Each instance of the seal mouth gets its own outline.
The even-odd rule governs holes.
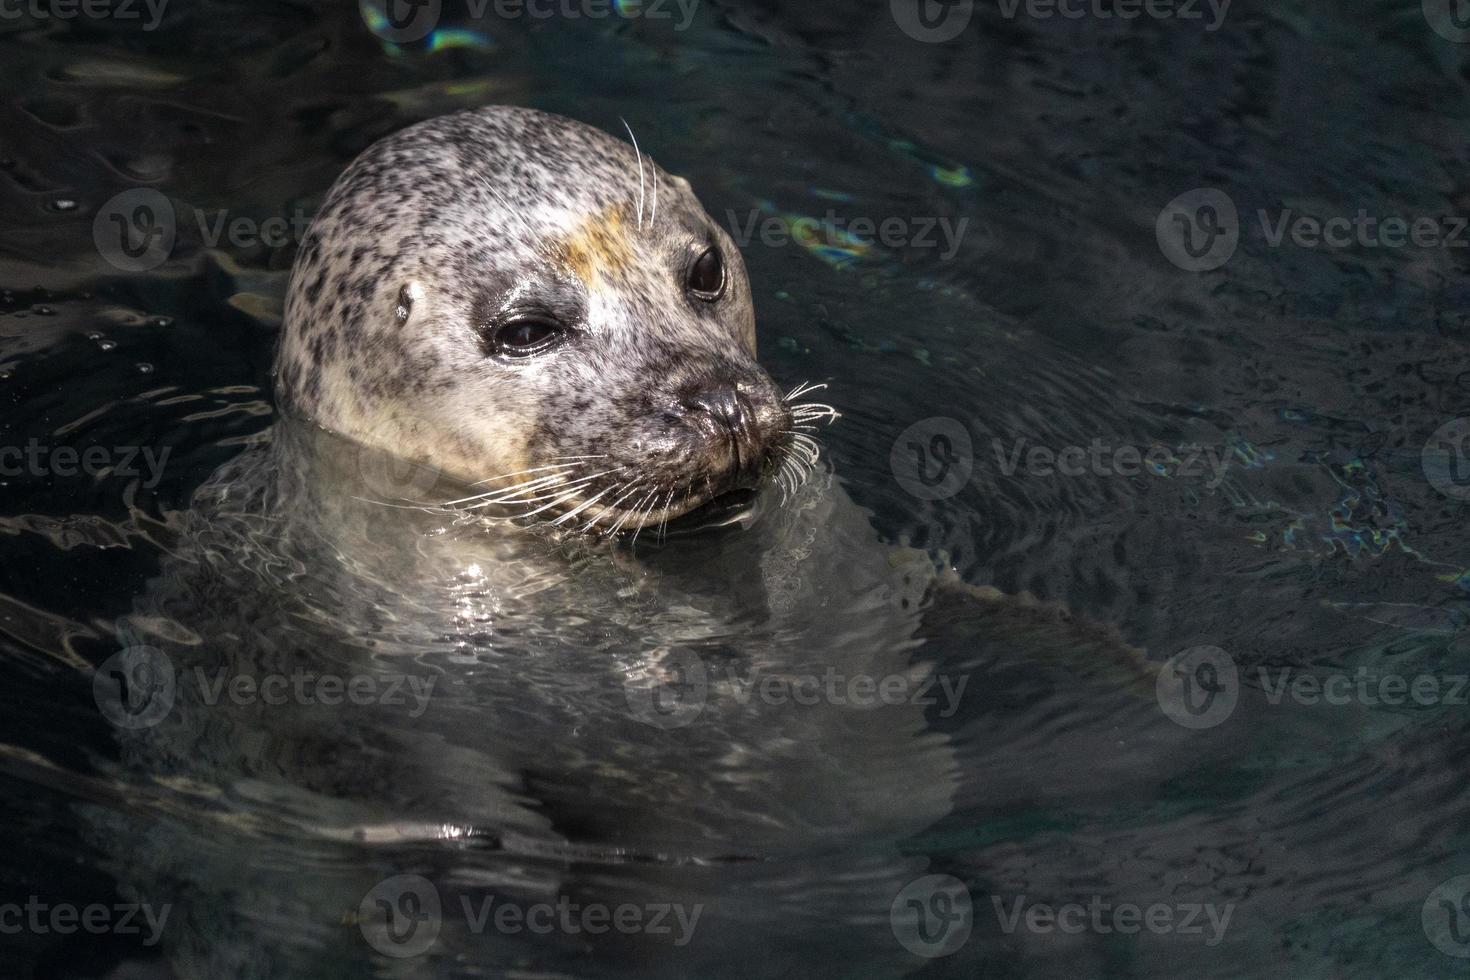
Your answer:
[[[763,481],[724,490],[704,499],[692,493],[680,499],[677,491],[662,495],[672,498],[671,504],[641,510],[637,508],[611,508],[598,514],[593,526],[600,523],[609,529],[608,535],[636,541],[640,531],[650,531],[656,538],[683,537],[736,525],[747,526],[754,521],[758,511],[757,503],[768,482]]]
[[[642,530],[655,529],[655,538],[692,535],[735,526],[749,527],[759,517],[767,490],[779,490],[781,507],[792,497],[819,462],[821,450],[814,436],[817,424],[833,422],[840,414],[827,404],[794,400],[825,385],[802,384],[780,399],[783,414],[761,445],[720,458],[678,461],[704,465],[665,465],[652,473],[644,461],[612,461],[605,455],[547,456],[529,469],[472,484],[489,490],[439,504],[441,508],[467,510],[492,509],[488,514],[525,524],[606,538],[622,537],[635,545]]]
[[[687,536],[736,524],[748,525],[756,515],[756,504],[760,491],[750,488],[739,488],[719,494],[680,516],[669,521],[664,530],[665,536]]]

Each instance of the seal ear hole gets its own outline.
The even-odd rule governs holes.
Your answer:
[[[690,267],[687,279],[687,288],[694,297],[706,302],[714,302],[722,296],[726,288],[727,276],[723,258],[717,248],[711,246],[701,254]]]
[[[402,285],[397,296],[394,312],[395,321],[399,327],[406,325],[411,316],[414,304],[414,299],[417,291],[412,283]]]

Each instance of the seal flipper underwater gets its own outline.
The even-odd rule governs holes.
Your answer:
[[[1060,659],[1110,646],[1105,634],[1023,603],[996,602],[936,575],[926,558],[881,544],[869,518],[820,465],[807,426],[834,413],[780,392],[755,361],[754,315],[740,255],[681,183],[629,146],[579,124],[527,110],[491,108],[422,123],[373,147],[338,180],[297,259],[277,366],[278,423],[268,444],[247,451],[200,490],[179,546],[119,634],[124,646],[157,648],[181,679],[165,719],[123,735],[124,761],[136,778],[169,788],[183,802],[160,824],[153,806],[98,821],[117,845],[119,876],[178,911],[166,943],[185,976],[327,976],[378,962],[358,903],[385,879],[415,873],[436,883],[448,912],[420,973],[454,973],[456,961],[509,970],[527,959],[574,967],[587,937],[482,936],[458,900],[660,902],[706,909],[696,942],[675,948],[653,936],[608,936],[594,945],[608,964],[642,974],[726,966],[758,936],[792,950],[822,927],[854,968],[912,963],[885,924],[893,894],[926,866],[903,845],[946,816],[963,774],[925,704],[798,698],[801,682],[834,671],[911,691],[937,670],[954,671],[949,644],[1023,641]],[[222,682],[303,675],[433,682],[427,705],[234,699]],[[667,522],[702,517],[773,483],[788,496],[744,532],[645,546]],[[645,535],[642,550],[587,539]]]

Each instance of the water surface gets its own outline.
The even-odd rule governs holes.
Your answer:
[[[199,2],[171,5],[155,31],[118,19],[1,20],[0,446],[106,448],[111,471],[75,476],[56,457],[0,479],[0,648],[9,663],[0,764],[13,843],[0,867],[7,903],[176,905],[157,946],[116,930],[83,937],[30,927],[0,938],[9,975],[75,978],[153,970],[201,936],[235,975],[419,975],[1210,976],[1444,976],[1469,952],[1464,765],[1470,730],[1458,678],[1470,673],[1462,433],[1440,427],[1470,413],[1465,367],[1466,55],[1414,2],[1231,4],[1223,21],[1039,17],[982,2],[959,35],[939,44],[911,38],[886,4],[700,3],[691,18],[473,18],[454,3],[424,41],[385,43],[351,5]],[[558,582],[522,605],[480,610],[474,582],[441,581],[420,614],[391,622],[367,614],[389,600],[312,581],[260,539],[219,537],[213,630],[191,646],[207,665],[275,642],[281,662],[376,675],[412,670],[438,679],[430,710],[226,712],[195,747],[161,737],[146,751],[98,710],[92,670],[134,639],[125,629],[183,555],[192,497],[217,469],[271,437],[270,359],[296,236],[335,175],[373,139],[430,116],[497,101],[536,106],[637,138],[744,242],[768,370],[783,384],[821,380],[844,419],[822,434],[835,484],[859,509],[833,525],[834,554],[923,554],[968,585],[1028,598],[1014,609],[950,591],[927,594],[915,633],[843,634],[892,596],[878,558],[843,575],[756,533],[644,552],[642,572],[591,564],[587,607],[557,606]],[[667,730],[630,716],[623,682],[673,630],[702,663],[785,678],[831,667],[967,681],[961,697],[888,712],[712,700],[709,715]],[[490,896],[503,903],[665,904],[706,910],[684,946],[658,936],[471,929],[455,909]],[[431,880],[450,909],[436,950],[402,960],[380,955],[353,916],[368,889],[404,873]],[[1217,648],[1235,668],[1234,709],[1193,728],[1175,722],[1126,651],[1154,666],[1195,647]],[[969,937],[947,956],[906,948],[889,910],[906,883],[952,875],[970,896]],[[1191,192],[1224,195],[1237,214],[1235,251],[1215,268],[1183,268],[1156,229],[1169,202]],[[109,201],[141,187],[166,196],[176,239],[161,265],[130,269],[105,245]],[[1298,216],[1355,219],[1429,218],[1451,243],[1311,245],[1275,230]],[[1165,908],[1174,926],[1125,932],[1101,907]],[[270,619],[236,585],[247,573],[288,596]],[[929,493],[911,464],[938,450],[958,475]],[[1384,699],[1381,680],[1433,678],[1436,697]],[[1034,907],[1087,909],[1080,930],[1024,918]],[[1280,684],[1350,678],[1340,704]],[[1079,462],[1073,476],[1026,455],[1034,446]]]

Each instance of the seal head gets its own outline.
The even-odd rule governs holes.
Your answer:
[[[572,120],[524,108],[489,107],[429,120],[382,140],[365,151],[333,185],[296,258],[274,372],[282,410],[373,448],[427,466],[484,492],[477,500],[605,530],[659,523],[757,489],[780,467],[797,434],[787,401],[755,359],[755,319],[746,270],[732,239],[705,213],[685,180],[668,175],[634,146]]]

